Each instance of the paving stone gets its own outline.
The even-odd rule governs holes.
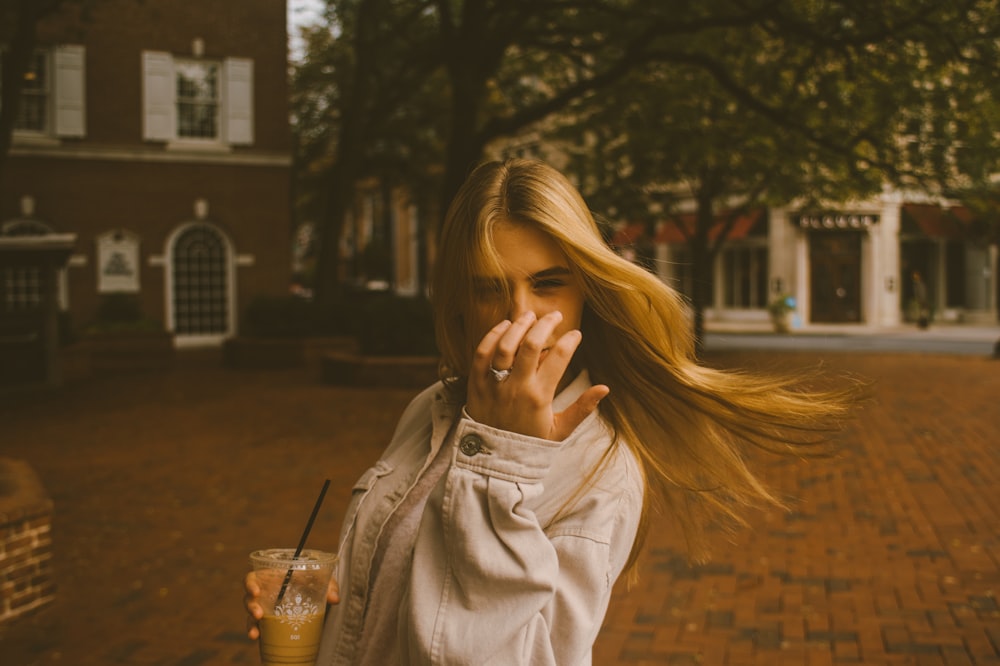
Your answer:
[[[978,357],[831,352],[710,353],[708,363],[722,366],[794,370],[819,365],[876,380],[873,400],[843,432],[841,449],[832,458],[761,460],[762,477],[792,508],[748,513],[748,526],[730,534],[710,527],[714,559],[698,567],[686,562],[682,537],[668,519],[657,518],[637,567],[639,583],[630,589],[620,580],[594,651],[594,665],[697,664],[712,666],[882,664],[1000,664],[1000,532],[999,362]],[[182,354],[177,366],[161,372],[97,379],[44,394],[6,396],[0,402],[0,455],[27,460],[54,499],[53,554],[58,597],[53,607],[0,629],[0,662],[5,666],[140,664],[260,664],[256,645],[245,638],[241,581],[251,549],[296,543],[324,478],[332,484],[309,541],[311,546],[333,550],[352,484],[381,451],[413,390],[331,388],[308,370],[238,372]]]

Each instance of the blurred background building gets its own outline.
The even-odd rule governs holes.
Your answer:
[[[213,345],[236,333],[239,309],[254,295],[287,293],[289,283],[291,143],[288,110],[286,3],[282,0],[106,0],[83,12],[81,3],[69,3],[41,21],[0,190],[0,235],[7,238],[73,234],[76,242],[53,288],[67,327],[84,328],[110,309],[131,309],[173,333],[176,346]],[[29,266],[4,267],[2,296],[6,310],[29,309],[46,289],[41,274]]]

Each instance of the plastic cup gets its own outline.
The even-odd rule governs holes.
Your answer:
[[[261,660],[264,666],[313,666],[316,660],[325,617],[327,590],[337,562],[337,554],[307,549],[302,551],[298,558],[294,558],[295,550],[289,547],[254,551],[249,557],[261,589],[259,600],[264,613],[259,623]]]

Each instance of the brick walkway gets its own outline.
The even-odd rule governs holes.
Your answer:
[[[259,664],[255,646],[245,639],[240,584],[250,549],[296,542],[324,477],[333,482],[309,545],[332,549],[350,485],[383,446],[412,391],[351,390],[322,386],[309,371],[234,372],[182,362],[166,373],[95,380],[50,394],[0,399],[0,456],[25,459],[35,468],[56,503],[54,535],[58,601],[43,613],[0,629],[0,664],[143,665]],[[829,366],[877,379],[876,400],[846,432],[844,451],[834,459],[772,462],[764,475],[780,493],[794,499],[790,512],[770,511],[750,516],[751,525],[729,538],[717,534],[713,562],[689,568],[670,524],[654,526],[634,589],[618,591],[595,649],[594,664],[719,664],[1000,664],[1000,363],[986,358],[826,353]],[[820,356],[807,353],[779,355],[714,354],[709,361],[726,365],[814,366]]]

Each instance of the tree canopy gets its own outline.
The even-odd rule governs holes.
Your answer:
[[[626,217],[648,217],[669,211],[681,195],[706,202],[705,222],[720,208],[799,197],[828,201],[871,194],[886,184],[938,194],[983,186],[997,170],[997,54],[1000,19],[996,0],[895,0],[879,3],[754,0],[568,0],[352,0],[328,4],[327,25],[309,33],[306,57],[296,76],[296,109],[304,190],[322,193],[324,247],[337,237],[352,187],[361,177],[391,178],[423,192],[436,191],[442,208],[473,165],[497,145],[558,143],[595,209]]]

